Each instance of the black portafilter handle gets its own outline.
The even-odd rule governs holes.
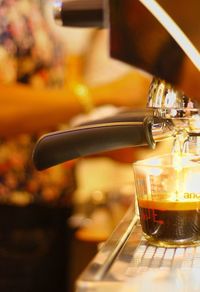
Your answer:
[[[103,152],[113,150],[130,147],[147,145],[153,149],[155,146],[155,142],[153,138],[151,129],[153,122],[153,117],[145,117],[143,121],[121,122],[112,122],[101,124],[96,124],[75,128],[68,130],[53,132],[41,137],[36,144],[33,153],[33,162],[37,170],[42,170],[73,159]]]
[[[85,27],[89,28],[90,27],[99,27],[99,28],[103,27],[104,23],[104,0],[75,0],[77,1],[71,0],[66,1],[58,0],[54,0],[54,15],[55,19],[59,20],[63,26],[74,27],[79,27],[83,28]]]

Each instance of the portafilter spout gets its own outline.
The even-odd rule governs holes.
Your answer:
[[[147,108],[151,108],[153,111],[153,115],[162,121],[159,127],[163,124],[170,121],[171,126],[173,129],[174,141],[174,145],[171,152],[189,152],[195,154],[200,153],[200,120],[199,107],[198,103],[187,96],[182,92],[176,89],[170,84],[158,78],[153,78],[149,91],[148,96]]]
[[[187,96],[182,91],[178,90],[170,84],[163,80],[154,77],[151,83],[148,95],[147,108],[151,108],[153,110],[154,116],[162,118],[164,123],[167,119],[171,121],[174,127],[175,132],[179,132],[182,130],[189,132],[194,131],[193,121],[195,117],[199,116],[199,107],[198,103]]]

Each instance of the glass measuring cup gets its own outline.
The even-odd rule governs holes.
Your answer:
[[[144,236],[150,244],[158,246],[170,247],[196,245],[200,245],[200,158],[189,155],[170,154],[156,157],[145,160],[139,161],[133,164],[136,196],[140,220]]]

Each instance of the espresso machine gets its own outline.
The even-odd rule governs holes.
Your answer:
[[[200,128],[200,122],[199,107],[196,101],[200,93],[191,85],[195,79],[200,82],[200,25],[199,20],[200,4],[198,0],[185,1],[153,0],[77,0],[63,2],[59,0],[54,2],[54,12],[55,18],[62,26],[85,27],[106,27],[110,34],[110,53],[111,57],[131,65],[152,76],[152,81],[147,96],[147,107],[141,111],[130,110],[121,112],[112,116],[83,124],[78,127],[69,130],[50,133],[40,138],[35,147],[33,155],[33,161],[37,169],[41,170],[72,159],[105,151],[128,147],[147,145],[154,150],[157,142],[162,141],[171,137],[174,141],[172,151],[189,152],[199,156]],[[77,281],[77,291],[89,291],[154,291],[159,288],[165,291],[200,291],[200,281],[198,275],[200,271],[200,246],[170,248],[151,246],[143,237],[135,206],[131,206],[126,215],[115,230],[108,241],[102,245],[98,253]]]

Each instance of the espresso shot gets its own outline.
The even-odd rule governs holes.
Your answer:
[[[178,153],[162,155],[148,159],[139,161],[133,164],[135,188],[135,193],[137,200],[138,213],[140,220],[143,234],[149,244],[162,247],[183,247],[200,245],[200,189],[199,185],[200,177],[200,166],[199,159],[190,154],[184,155]]]
[[[152,244],[158,246],[163,246],[167,247],[197,245],[200,243],[200,201],[160,201],[142,200],[138,200],[139,211],[140,215],[140,219],[144,235],[147,240]]]

